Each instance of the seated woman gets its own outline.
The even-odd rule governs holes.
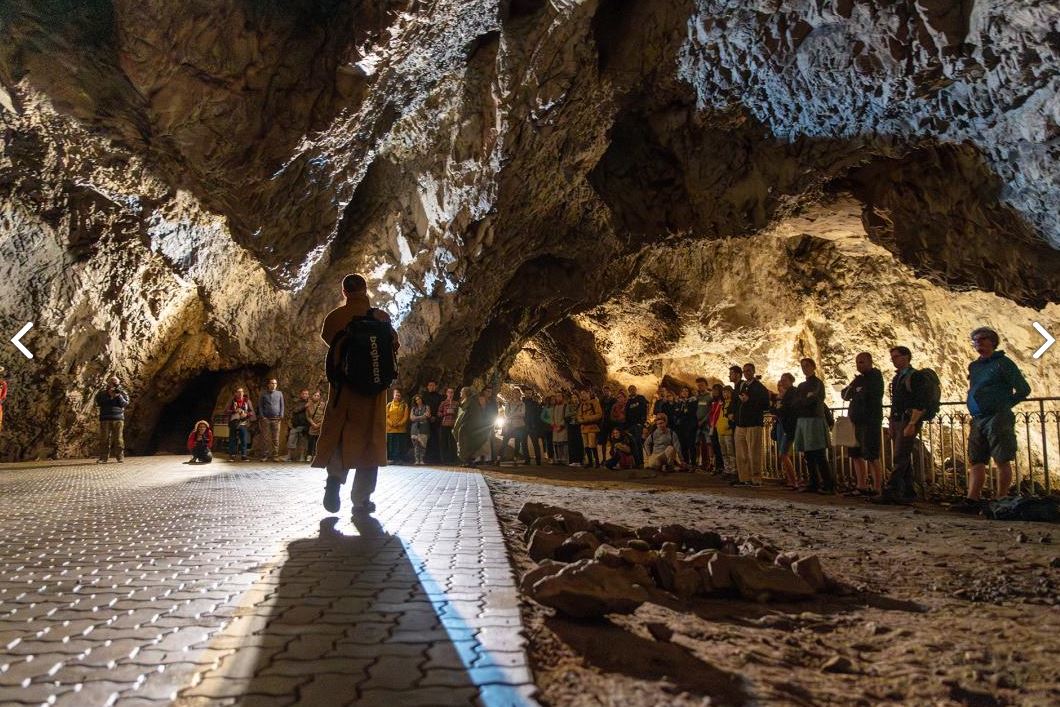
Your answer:
[[[611,470],[620,469],[632,469],[636,463],[632,451],[632,440],[629,434],[623,430],[618,428],[612,428],[608,440],[610,451],[610,455],[604,466]]]
[[[189,436],[187,442],[187,450],[192,453],[192,458],[186,463],[190,464],[201,463],[208,463],[212,462],[212,448],[214,437],[212,430],[208,422],[204,420],[199,420],[194,429]]]

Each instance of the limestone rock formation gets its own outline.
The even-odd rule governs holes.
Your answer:
[[[1023,357],[1034,348],[1028,317],[1056,325],[1060,184],[1058,153],[1060,4],[1055,0],[992,0],[977,3],[775,0],[734,3],[723,0],[514,0],[215,2],[12,0],[0,6],[0,326],[5,338],[34,320],[32,363],[8,348],[0,354],[12,380],[0,457],[85,454],[91,443],[93,391],[108,371],[124,377],[134,396],[127,439],[134,452],[167,449],[236,386],[278,375],[285,391],[321,383],[319,319],[339,302],[336,281],[348,271],[362,271],[401,327],[403,386],[435,374],[455,383],[512,376],[542,383],[588,376],[656,384],[662,375],[717,371],[733,357],[756,357],[772,377],[803,352],[820,356],[829,379],[844,377],[862,343],[907,339],[956,381],[966,353],[967,326],[987,320],[1004,326],[1007,348]],[[1031,370],[1034,384],[1055,393],[1053,373]]]

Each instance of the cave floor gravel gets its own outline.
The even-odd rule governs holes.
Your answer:
[[[478,472],[391,466],[381,471],[374,519],[350,518],[347,502],[336,518],[322,510],[323,473],[304,464],[230,463],[190,466],[175,457],[151,457],[110,464],[37,462],[0,468],[0,705],[223,705],[534,705],[534,688],[520,628],[519,600],[507,551],[484,479]]]
[[[626,473],[544,466],[485,470],[515,565],[521,572],[533,564],[526,554],[517,512],[525,501],[545,502],[583,512],[587,517],[636,526],[676,523],[733,536],[757,535],[784,549],[820,556],[825,572],[849,588],[808,602],[757,604],[734,600],[697,600],[688,604],[661,595],[629,616],[611,616],[600,622],[567,621],[524,597],[523,608],[532,665],[544,705],[692,705],[715,704],[875,705],[1060,705],[1060,560],[1060,527],[1048,524],[987,521],[919,503],[915,508],[875,507],[861,500],[795,494],[776,487],[734,489],[715,477],[686,473],[633,481]]]

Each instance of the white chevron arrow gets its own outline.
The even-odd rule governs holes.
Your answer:
[[[1033,355],[1033,359],[1038,359],[1055,343],[1056,339],[1038,322],[1033,322],[1033,326],[1045,340],[1045,342]]]
[[[11,340],[15,347],[28,359],[33,359],[33,353],[26,348],[20,341],[23,336],[33,327],[33,323],[31,322],[25,325]]]

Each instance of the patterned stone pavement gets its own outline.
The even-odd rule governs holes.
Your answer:
[[[390,467],[381,471],[374,520],[351,522],[347,496],[339,516],[330,518],[321,508],[322,472],[291,464],[240,464],[182,465],[179,457],[127,459],[125,465],[22,465],[0,471],[0,704],[115,705],[289,705],[534,705],[534,687],[526,658],[514,579],[486,484],[478,473]]]

